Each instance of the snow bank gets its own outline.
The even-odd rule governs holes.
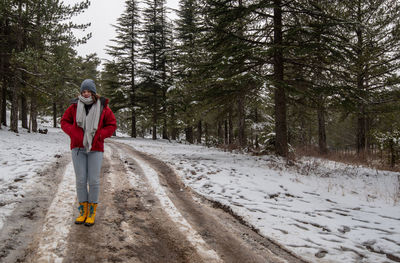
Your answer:
[[[40,127],[48,129],[48,134],[29,133],[24,129],[20,128],[18,134],[8,131],[8,127],[3,126],[0,130],[0,215],[0,228],[2,227],[6,216],[12,212],[16,204],[22,201],[26,193],[38,178],[39,173],[48,165],[55,161],[61,155],[69,150],[69,137],[63,133],[60,128],[53,128],[46,126],[48,124],[41,124]]]

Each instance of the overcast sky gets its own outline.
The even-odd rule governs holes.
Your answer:
[[[116,23],[117,18],[119,17],[124,10],[125,6],[125,0],[92,0],[89,8],[82,14],[73,18],[73,21],[77,23],[86,23],[90,22],[91,26],[86,30],[85,34],[92,31],[92,38],[85,44],[80,45],[76,49],[79,55],[84,56],[91,53],[96,53],[102,59],[110,58],[109,57],[104,50],[107,45],[113,44],[109,40],[115,37],[115,33],[114,29],[111,25]],[[176,9],[178,8],[179,0],[167,0],[167,6]],[[81,0],[64,0],[64,4],[73,4],[79,2]],[[82,32],[73,32],[77,36],[82,36]]]

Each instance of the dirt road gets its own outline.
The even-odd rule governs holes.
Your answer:
[[[38,181],[10,216],[0,233],[0,262],[304,262],[270,240],[261,236],[240,222],[241,220],[229,214],[215,204],[204,199],[184,186],[171,167],[156,158],[138,151],[127,145],[110,140],[107,144],[101,176],[101,191],[95,226],[87,227],[73,223],[76,212],[76,201],[74,193],[74,180],[71,159],[68,154],[42,172]]]

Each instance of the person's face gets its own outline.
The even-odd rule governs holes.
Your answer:
[[[81,95],[86,98],[89,98],[91,96],[91,92],[88,90],[84,90]]]

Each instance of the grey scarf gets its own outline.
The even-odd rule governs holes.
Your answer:
[[[78,100],[76,118],[77,125],[83,129],[84,133],[83,144],[87,152],[91,151],[92,146],[92,142],[97,129],[100,117],[101,111],[101,102],[98,100],[90,109],[88,114],[86,116],[85,105],[89,105],[94,103],[92,97],[86,98],[80,95]]]

